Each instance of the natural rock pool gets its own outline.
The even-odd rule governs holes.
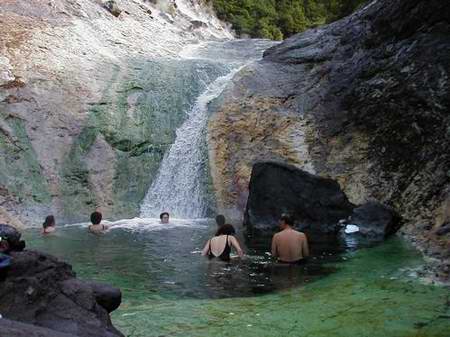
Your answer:
[[[214,233],[215,225],[209,220],[194,221],[175,220],[165,228],[155,220],[136,220],[116,221],[113,228],[104,235],[89,234],[84,225],[71,225],[60,227],[55,235],[42,237],[37,229],[28,230],[25,234],[28,247],[51,253],[72,264],[79,277],[109,283],[123,290],[123,303],[112,315],[113,323],[128,337],[164,336],[383,336],[438,336],[447,337],[450,325],[450,295],[446,287],[425,284],[417,279],[414,271],[424,263],[419,254],[405,242],[395,237],[376,247],[354,250],[350,242],[342,242],[332,249],[317,242],[311,243],[314,256],[306,266],[286,267],[271,263],[267,255],[270,237],[256,240],[239,234],[241,242],[245,242],[247,257],[243,262],[235,261],[230,264],[209,261],[198,253],[208,237]]]
[[[109,283],[122,289],[123,299],[121,307],[112,314],[113,323],[127,336],[137,337],[164,336],[340,336],[401,337],[422,336],[447,337],[450,326],[450,294],[447,287],[426,284],[418,279],[415,270],[424,263],[418,252],[396,236],[379,246],[354,250],[350,241],[343,241],[332,249],[316,242],[311,243],[314,256],[306,266],[286,267],[271,263],[265,252],[269,250],[270,238],[239,237],[246,247],[247,259],[227,264],[209,260],[199,255],[204,243],[214,232],[216,226],[207,219],[198,221],[176,220],[164,227],[155,219],[135,219],[113,222],[113,228],[106,234],[98,236],[88,233],[84,225],[71,225],[60,227],[55,235],[42,238],[38,229],[30,229],[24,233],[28,248],[41,250],[57,256],[72,264],[79,277]]]

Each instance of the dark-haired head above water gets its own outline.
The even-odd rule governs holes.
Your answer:
[[[233,235],[237,232],[235,232],[235,228],[232,225],[228,224],[223,224],[225,225],[220,226],[215,235],[215,236],[226,235]]]
[[[291,214],[283,213],[280,218],[280,226],[283,226],[287,225],[291,227],[294,226],[294,218]]]
[[[53,215],[48,215],[45,219],[44,223],[42,225],[45,230],[46,228],[51,226],[55,226],[55,219]]]
[[[102,219],[102,214],[100,212],[96,211],[91,214],[90,219],[93,225],[97,225],[100,224],[100,223]]]
[[[169,223],[169,218],[170,216],[168,212],[164,212],[160,214],[160,218],[161,222],[162,223],[166,224]]]
[[[215,219],[216,223],[219,227],[225,225],[226,219],[225,221],[225,216],[221,214],[217,215]]]

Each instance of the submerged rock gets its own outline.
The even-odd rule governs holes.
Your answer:
[[[94,337],[116,337],[123,336],[112,324],[108,313],[117,308],[120,303],[120,290],[109,286],[77,280],[71,266],[49,255],[33,251],[11,252],[12,262],[10,268],[4,281],[0,283],[0,312],[5,318],[53,330],[48,336],[64,336],[62,333],[79,336]],[[7,323],[7,328],[14,333],[16,326],[23,326],[19,323]],[[11,333],[8,337],[24,335]],[[6,323],[0,321],[0,327]],[[29,327],[24,325],[27,332]],[[47,336],[43,334],[37,336]]]
[[[272,229],[277,227],[279,218],[282,213],[288,213],[292,214],[300,228],[318,232],[333,233],[339,230],[338,220],[350,216],[353,206],[348,200],[336,181],[316,176],[290,165],[268,162],[255,164],[252,171],[249,188],[249,195],[245,215],[244,225],[259,229]]]

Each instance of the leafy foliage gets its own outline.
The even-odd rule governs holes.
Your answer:
[[[212,4],[219,18],[223,20],[231,23],[233,28],[239,36],[249,36],[255,38],[265,38],[277,40],[282,40],[282,39],[315,26],[334,21],[351,13],[368,0],[204,0]]]

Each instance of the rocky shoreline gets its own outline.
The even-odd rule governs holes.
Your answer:
[[[25,250],[21,252],[10,252],[11,263],[5,279],[0,281],[0,335],[11,337],[33,336],[60,337],[78,336],[93,337],[123,337],[124,335],[113,326],[109,314],[114,310],[118,308],[121,302],[121,291],[117,288],[93,282],[87,282],[77,279],[71,266],[50,255],[30,250]]]

